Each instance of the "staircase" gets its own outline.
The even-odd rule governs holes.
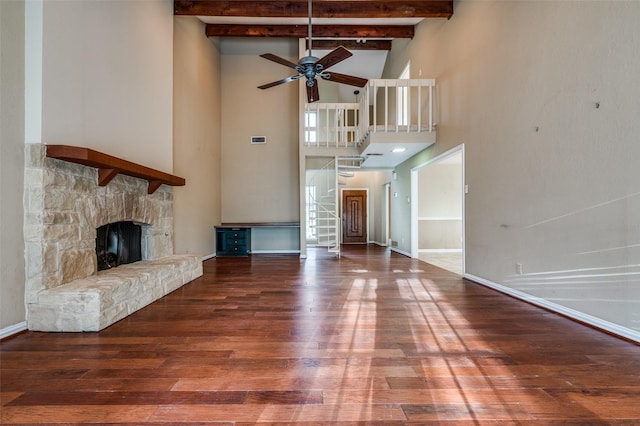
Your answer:
[[[307,179],[307,187],[314,190],[307,189],[307,196],[308,203],[307,212],[307,227],[315,231],[316,246],[328,247],[328,251],[340,256],[341,219],[339,211],[339,186],[346,184],[345,179],[353,176],[353,170],[359,168],[362,160],[360,157],[334,157],[319,169],[310,170]]]
[[[335,253],[338,257],[340,254],[340,218],[337,209],[338,204],[337,191],[338,183],[337,176],[336,159],[333,158],[320,168],[310,171],[307,178],[307,188],[313,188],[313,190],[307,189],[307,227],[315,231],[316,242],[315,246],[328,247],[329,251]]]

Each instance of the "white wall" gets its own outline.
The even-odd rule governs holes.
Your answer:
[[[220,223],[221,175],[220,171],[221,161],[221,118],[220,53],[218,40],[209,40],[205,34],[204,24],[195,17],[174,17],[174,114],[173,133],[174,145],[173,149],[174,173],[186,179],[187,185],[174,188],[174,213],[175,253],[195,253],[206,256],[215,253],[214,226]]]
[[[408,186],[409,168],[465,142],[466,180],[470,190],[466,198],[466,270],[472,275],[561,306],[640,336],[640,215],[640,146],[637,142],[640,131],[640,86],[636,80],[640,66],[640,2],[549,2],[460,1],[456,3],[452,20],[431,20],[418,25],[415,39],[394,44],[385,74],[392,77],[411,58],[412,74],[436,78],[438,87],[438,141],[435,146],[399,167],[395,191],[404,192]],[[394,222],[394,238],[408,234],[409,222]],[[516,275],[516,263],[522,264],[524,275]],[[404,206],[396,205],[393,212],[405,214]]]
[[[298,126],[299,122],[298,99],[298,82],[289,83],[265,90],[258,89],[257,86],[293,75],[291,69],[259,57],[260,54],[270,52],[297,63],[298,40],[274,39],[246,39],[226,38],[221,40],[222,128],[222,163],[221,167],[222,193],[222,222],[299,222]],[[250,136],[267,136],[267,143],[254,145],[250,143]]]
[[[25,142],[85,146],[171,173],[174,164],[172,156],[173,14],[171,1],[117,2],[106,0],[80,2],[76,1],[2,0],[0,6],[2,60],[0,64],[1,134],[0,229],[1,233],[0,276],[0,336],[15,331],[25,319],[24,298],[25,269],[22,208]]]
[[[0,331],[25,321],[24,291],[25,287],[24,242],[22,230],[24,211],[22,201],[23,192],[24,144],[24,25],[25,7],[23,1],[0,1],[0,87]]]
[[[42,75],[42,140],[33,142],[84,146],[170,173],[173,167],[172,152],[172,107],[173,9],[171,0],[129,1],[96,0],[92,1],[59,0],[43,2]]]
[[[461,164],[456,164],[452,161],[442,160],[421,168],[417,171],[418,195],[417,203],[418,223],[418,249],[436,250],[441,249],[462,249],[462,168]],[[458,153],[454,158],[461,159],[462,154]]]

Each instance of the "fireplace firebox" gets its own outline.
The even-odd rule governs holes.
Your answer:
[[[142,260],[142,254],[141,244],[142,230],[141,226],[131,221],[122,221],[104,225],[97,228],[96,247],[97,262],[98,270],[106,270],[124,264],[131,263]]]

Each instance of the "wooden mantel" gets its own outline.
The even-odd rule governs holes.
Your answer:
[[[118,174],[122,174],[142,179],[148,181],[148,193],[152,194],[163,184],[174,186],[185,186],[185,179],[177,176],[173,175],[116,157],[109,155],[84,147],[79,147],[63,145],[46,145],[46,156],[48,157],[96,168],[98,169],[98,186],[105,186]]]

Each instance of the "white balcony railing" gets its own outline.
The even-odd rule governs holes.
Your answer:
[[[434,113],[434,99],[435,79],[371,79],[363,90],[358,103],[313,103],[305,105],[304,142],[306,146],[335,147],[359,146],[371,132],[431,132],[435,130]]]
[[[318,103],[305,104],[305,144],[309,146],[324,146],[331,147],[342,146],[346,147],[351,146],[355,146],[361,140],[359,124],[360,120],[360,105],[356,103]]]
[[[362,109],[371,105],[370,114],[363,114],[361,125],[362,130],[374,132],[382,131],[387,132],[421,132],[434,130],[434,97],[435,79],[370,79],[360,103]]]

